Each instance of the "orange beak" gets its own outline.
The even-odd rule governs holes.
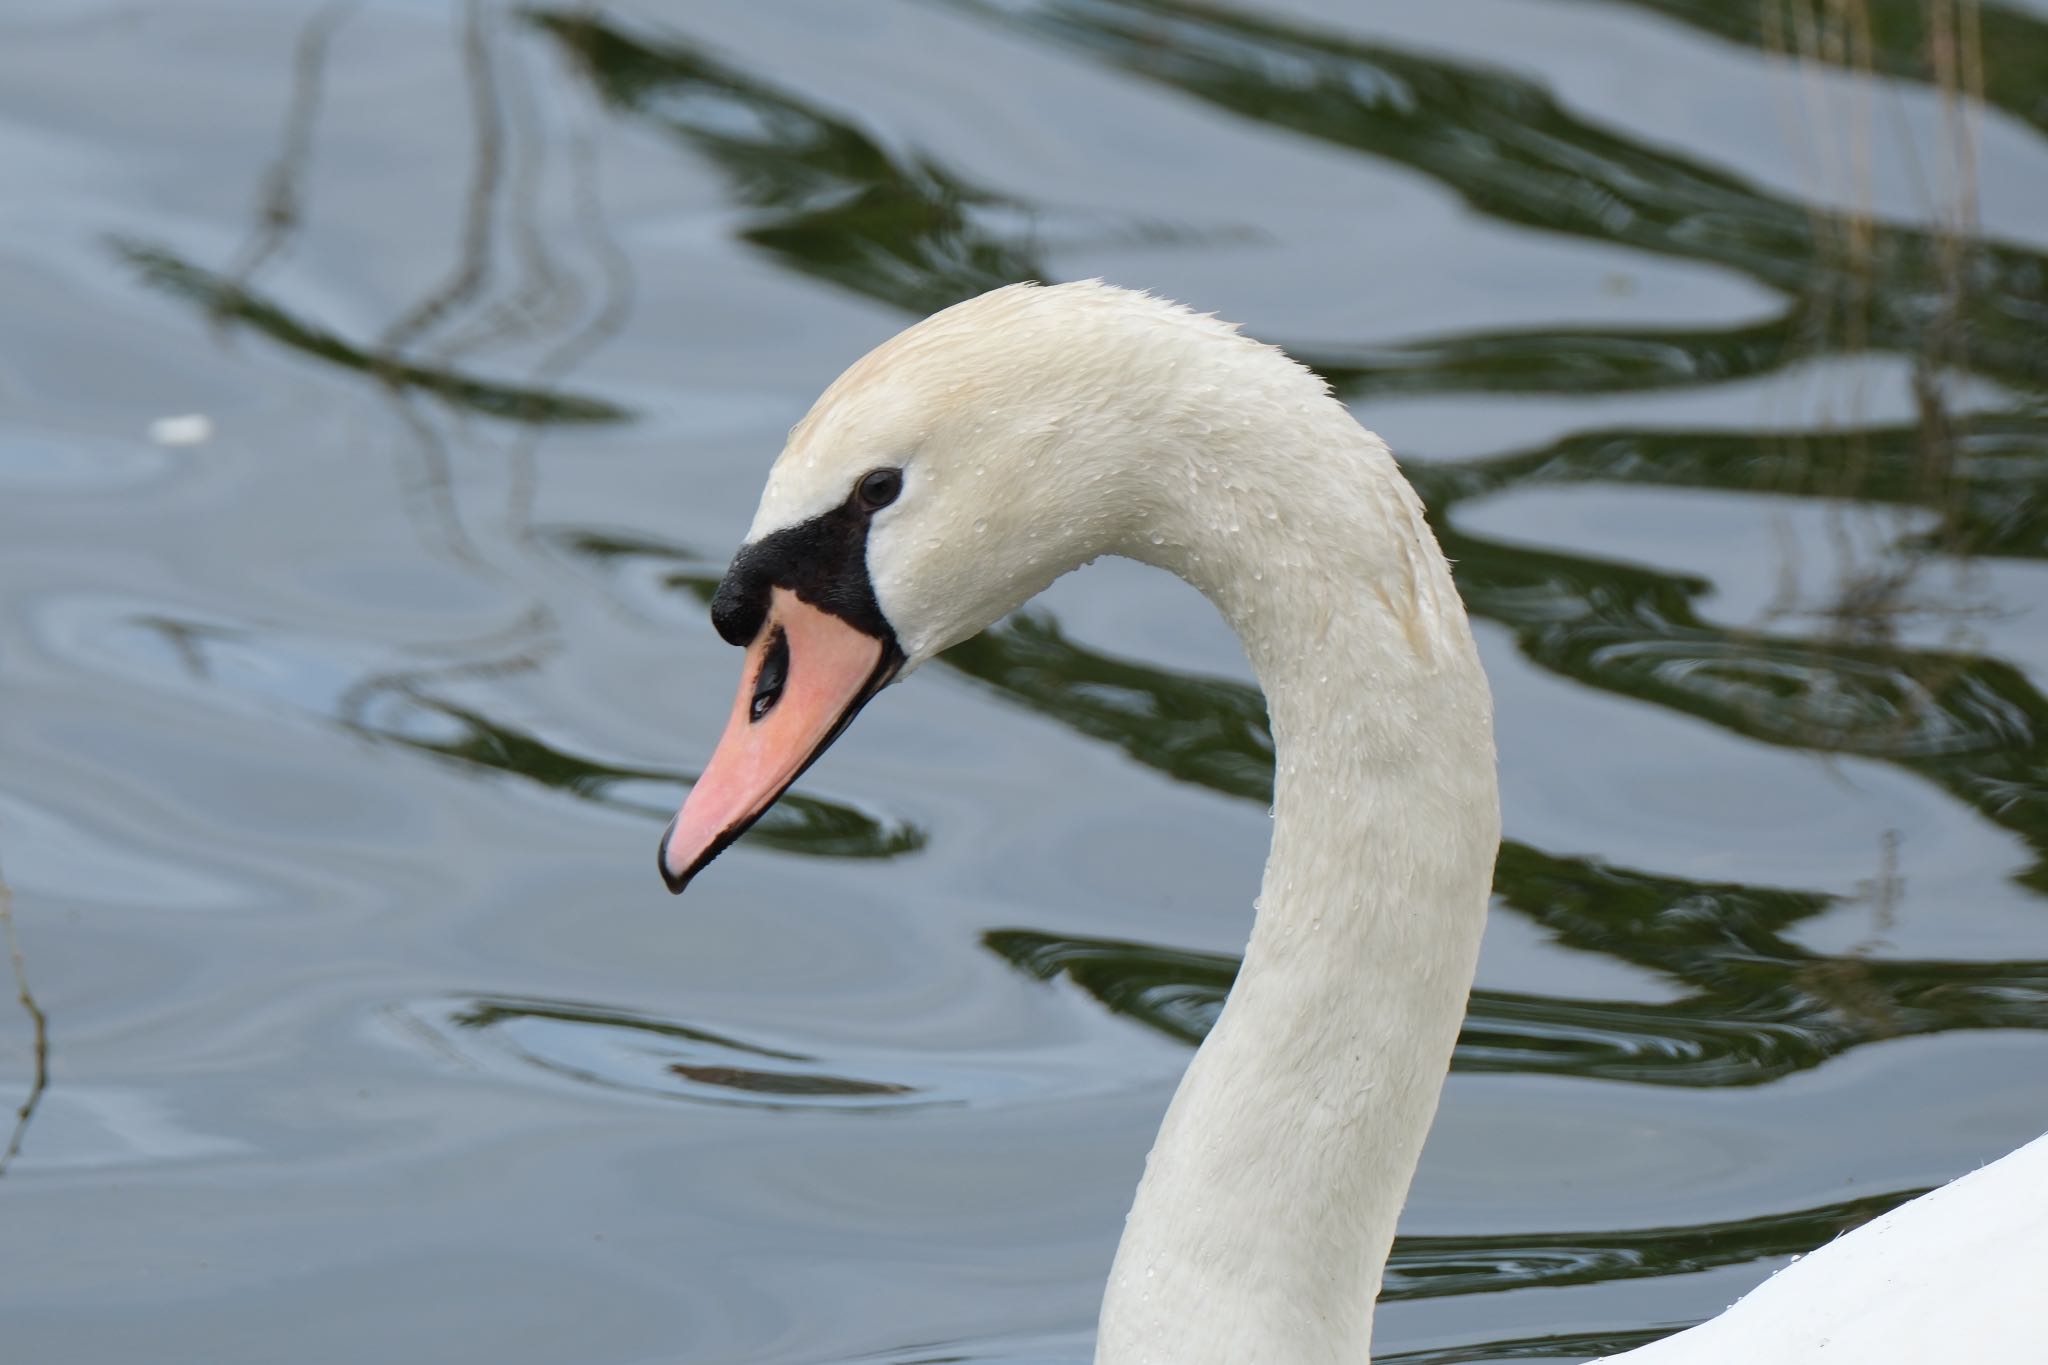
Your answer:
[[[758,820],[894,675],[903,660],[893,646],[800,599],[790,589],[772,589],[767,615],[747,651],[741,682],[725,731],[710,761],[663,836],[659,856],[661,874],[672,893],[681,893],[692,877]]]

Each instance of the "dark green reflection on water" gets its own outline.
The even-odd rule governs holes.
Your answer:
[[[1739,270],[1788,297],[1779,317],[1728,328],[1524,328],[1355,347],[1296,348],[1348,394],[1469,390],[1577,392],[1666,388],[1759,374],[1828,349],[1892,351],[2033,386],[2048,369],[2048,258],[2021,248],[1971,243],[1960,253],[1937,234],[1877,225],[1865,233],[1722,172],[1574,117],[1536,85],[1496,70],[1285,26],[1220,7],[1161,0],[1058,0],[969,10],[1065,44],[1253,119],[1403,165],[1439,180],[1482,212],[1512,223]],[[674,35],[651,36],[586,10],[529,9],[521,17],[557,44],[613,110],[663,129],[724,172],[733,198],[753,215],[740,233],[790,269],[919,314],[1012,280],[1046,277],[1033,242],[1037,207],[982,185],[926,155],[892,149],[847,117],[712,57]],[[605,401],[499,384],[371,354],[161,249],[123,246],[149,279],[306,352],[479,409],[530,421],[605,421],[627,415]],[[2037,41],[2039,24],[2007,15]]]
[[[587,13],[536,9],[527,19],[560,42],[611,107],[665,129],[726,173],[734,197],[757,215],[741,233],[793,270],[920,314],[1013,280],[1049,278],[1032,249],[1029,223],[1037,207],[977,186],[928,157],[891,152],[846,118],[711,58],[673,34],[653,38]],[[1410,343],[1301,354],[1350,393],[1497,390],[1599,391],[1706,382],[1773,369],[1793,357],[1790,318],[1740,329],[1632,333],[1563,329],[1480,332]]]
[[[1547,1072],[1680,1085],[1752,1084],[1809,1067],[1865,1041],[1958,1028],[2048,1028],[2048,963],[1907,961],[1812,954],[1787,940],[1787,930],[1832,903],[1821,894],[1684,881],[1550,855],[1509,842],[1496,869],[1497,894],[1568,944],[1648,967],[1690,988],[1685,998],[1660,1005],[1477,991],[1456,1062],[1462,1070]],[[1992,659],[1829,640],[1773,640],[1703,625],[1690,606],[1705,585],[1650,570],[1501,544],[1449,530],[1444,540],[1473,613],[1512,624],[1531,659],[1599,688],[1685,710],[1755,739],[1890,760],[1933,780],[2042,849],[2048,849],[2047,706],[2017,670]],[[1044,620],[1025,615],[952,651],[946,661],[1036,711],[1116,744],[1137,761],[1234,796],[1270,800],[1271,743],[1257,691],[1237,683],[1187,677],[1080,648]],[[1236,959],[1160,947],[997,931],[989,944],[1034,975],[1066,974],[1109,1006],[1191,1042],[1205,1033],[1236,969]],[[1607,470],[1659,469],[1644,448],[1692,460],[1693,442],[1623,436],[1591,445],[1613,459]],[[1485,487],[1485,466],[1445,476]],[[1555,453],[1520,459],[1541,469],[1556,463]]]
[[[1931,491],[1921,479],[1912,432],[1892,428],[1797,441],[1781,436],[1675,432],[1609,432],[1570,437],[1544,450],[1458,467],[1425,466],[1414,471],[1470,611],[1512,627],[1523,653],[1544,667],[1599,689],[1658,703],[1767,743],[1888,761],[1916,772],[2020,837],[2038,858],[2020,880],[2048,890],[2048,702],[2019,669],[1980,654],[1901,646],[1889,640],[1897,599],[1908,582],[1846,584],[1837,616],[1800,635],[1744,631],[1702,621],[1693,605],[1711,586],[1701,581],[1578,555],[1512,545],[1459,530],[1456,502],[1479,494],[1548,483],[1602,482],[1812,494],[1858,479],[1872,501],[1938,508],[1943,524],[1927,538],[1990,554],[2035,559],[2048,554],[2047,425],[2032,417],[2008,414],[1966,440],[1953,472]],[[1893,568],[1910,577],[1910,545]]]
[[[373,709],[378,719],[353,721],[356,732],[476,769],[515,776],[581,800],[666,821],[674,813],[695,776],[679,771],[611,764],[572,752],[467,706],[402,691]],[[923,847],[924,831],[904,822],[881,820],[855,808],[793,791],[777,802],[748,835],[767,847],[818,857],[890,858]]]
[[[1506,905],[1533,918],[1564,943],[1652,969],[1690,988],[1684,999],[1662,1004],[1578,1000],[1508,992],[1476,991],[1456,1064],[1464,1070],[1548,1072],[1681,1085],[1753,1084],[1811,1066],[1863,1042],[1959,1028],[2048,1028],[2048,962],[1975,963],[1819,955],[1790,943],[1786,932],[1834,902],[1818,893],[1695,882],[1605,866],[1594,859],[1556,857],[1509,841],[1496,868],[1496,891]],[[1271,744],[1260,699],[1253,688],[1110,660],[1065,640],[1049,625],[1024,616],[950,653],[946,660],[1035,710],[1117,744],[1133,758],[1193,782],[1218,773],[1215,790],[1269,801]],[[1066,974],[1109,1006],[1191,1042],[1205,1033],[1236,969],[1236,959],[1148,945],[997,931],[989,945],[1035,975]],[[1584,598],[1603,602],[1654,599],[1678,586],[1647,571],[1625,570],[1584,584]],[[1908,751],[1893,757],[1942,780],[1973,757],[1991,767],[1980,783],[1993,783],[2009,751],[1990,744],[1962,753]],[[1208,713],[1199,728],[1213,746],[1233,745],[1232,762],[1191,761],[1177,740],[1189,711]],[[1530,620],[1547,631],[1571,619],[1528,594]],[[1634,696],[1646,689],[1605,672],[1585,680]],[[1741,716],[1706,709],[1707,718],[1740,728]]]
[[[1396,1241],[1380,1294],[1382,1301],[1411,1300],[1529,1288],[1556,1288],[1691,1273],[1805,1253],[1925,1192],[1905,1188],[1799,1210],[1710,1223],[1576,1233],[1518,1233],[1459,1236],[1403,1235]],[[1574,1333],[1427,1349],[1375,1358],[1410,1365],[1450,1365],[1454,1362],[1599,1358],[1644,1345],[1692,1324],[1674,1323],[1647,1329]]]
[[[916,313],[928,313],[1001,284],[1044,277],[1015,222],[1022,206],[973,184],[929,158],[889,150],[852,121],[718,61],[673,37],[650,38],[586,11],[532,10],[524,17],[559,43],[613,109],[654,123],[718,166],[728,178],[731,197],[753,215],[740,234],[792,269]]]
[[[1811,1067],[1860,1044],[1898,1036],[1966,1028],[2048,1028],[2048,962],[1998,963],[1899,961],[1808,954],[1763,931],[1753,936],[1776,947],[1773,957],[1754,956],[1713,917],[1745,899],[1775,893],[1685,884],[1605,868],[1589,860],[1557,859],[1508,843],[1495,882],[1505,903],[1528,914],[1570,946],[1605,952],[1676,977],[1695,990],[1682,1000],[1662,1003],[1585,999],[1487,989],[1474,990],[1453,1065],[1456,1071],[1562,1075],[1694,1087],[1756,1084]],[[984,936],[991,948],[1040,980],[1064,975],[1111,1009],[1189,1043],[1199,1042],[1220,1012],[1239,958],[1138,942],[1055,936],[1024,930],[994,930]],[[1687,930],[1649,947],[1629,941],[1628,910],[1638,905]],[[1598,896],[1618,881],[1625,892],[1606,901]],[[1532,863],[1545,869],[1523,879],[1521,869]]]
[[[1918,426],[1869,426],[1809,432],[1619,429],[1576,432],[1539,448],[1453,464],[1420,463],[1405,470],[1433,508],[1440,535],[1451,503],[1531,485],[1624,484],[1802,497],[1833,497],[1926,512],[1935,525],[1904,543],[1957,554],[2024,559],[2048,559],[2048,409],[2036,408],[1976,415],[1932,451],[1929,432]]]
[[[1972,241],[1959,268],[1954,243],[1928,232],[1876,225],[1849,235],[1828,214],[1769,193],[1725,171],[1643,143],[1575,116],[1533,81],[1503,71],[1267,20],[1245,11],[1181,0],[1030,0],[998,6],[961,0],[957,8],[1063,45],[1251,120],[1405,166],[1438,181],[1481,213],[1510,224],[1733,269],[1784,293],[1791,304],[1773,323],[1727,333],[1679,332],[1561,335],[1554,346],[1509,339],[1489,358],[1466,350],[1463,387],[1573,389],[1656,386],[1758,372],[1810,353],[1847,327],[1859,335],[1858,349],[1949,357],[1957,321],[1968,328],[1970,368],[2025,384],[2038,383],[2048,351],[2042,324],[2048,297],[2048,259],[2021,248]],[[1394,387],[1415,387],[1414,359],[1303,355],[1347,389],[1370,390],[1390,360]]]
[[[1910,1189],[1861,1197],[1803,1210],[1714,1223],[1578,1233],[1493,1234],[1470,1236],[1404,1236],[1397,1241],[1380,1295],[1383,1301],[1493,1292],[1511,1288],[1559,1287],[1692,1272],[1806,1252],[1927,1191]]]
[[[1067,640],[1049,616],[1025,612],[946,652],[942,661],[1033,711],[1116,746],[1146,766],[1229,795],[1264,801],[1271,800],[1273,755],[1263,698],[1256,690],[1234,682],[1175,673],[1088,650]]]
[[[2023,838],[2039,855],[2048,852],[2048,704],[2016,668],[1993,658],[1826,636],[1800,638],[1758,634],[1701,622],[1692,605],[1708,584],[1646,568],[1506,544],[1459,531],[1440,497],[1432,507],[1472,614],[1511,626],[1524,653],[1537,664],[1594,687],[1680,710],[1764,742],[1892,762],[1928,778]],[[1034,710],[1117,745],[1142,763],[1232,795],[1269,799],[1271,755],[1262,699],[1249,686],[1174,674],[1077,647],[1043,617],[1025,615],[954,650],[946,661]],[[1605,447],[1645,482],[1656,482],[1654,462],[1641,458],[1656,441],[1622,434]],[[1418,479],[1427,492],[1471,474],[1457,471]],[[2038,863],[2022,875],[2029,886],[2047,885],[2048,865]],[[1690,461],[1694,445],[1672,437],[1662,447]]]
[[[293,687],[295,675],[348,678],[347,669],[287,635],[158,613],[130,617],[127,623],[166,644],[186,680],[314,712],[358,737],[448,762],[471,772],[515,778],[578,800],[662,822],[672,816],[695,777],[685,771],[608,762],[490,715],[483,704],[454,701],[436,691],[480,678],[528,672],[538,667],[549,647],[531,639],[514,649],[472,649],[460,660],[410,669],[366,672],[341,686]],[[926,834],[916,826],[805,793],[788,793],[761,820],[749,836],[783,852],[843,858],[888,858],[923,848]]]
[[[633,416],[629,410],[606,400],[553,388],[539,388],[473,377],[450,366],[413,361],[397,354],[358,345],[224,275],[187,261],[166,247],[119,238],[112,248],[151,287],[199,307],[209,319],[249,328],[303,355],[402,389],[418,391],[455,408],[508,421],[530,424],[582,424],[623,422]]]
[[[408,1010],[409,1018],[467,1057],[477,1056],[469,1040],[485,1041],[524,1064],[577,1082],[662,1097],[761,1108],[823,1107],[863,1109],[926,1102],[911,1085],[836,1075],[820,1069],[820,1058],[748,1042],[725,1034],[643,1014],[601,1005],[508,997],[483,997]]]
[[[1582,329],[1465,335],[1324,359],[1330,377],[1351,389],[1581,389],[1665,387],[1769,370],[1824,347],[1853,311],[1865,346],[1919,356],[1943,348],[1942,319],[1962,308],[1972,369],[2030,383],[2048,371],[2048,259],[2013,247],[1972,247],[1969,289],[1956,295],[1946,244],[1931,233],[1879,226],[1855,262],[1844,257],[1825,217],[1722,172],[1578,119],[1532,83],[1489,69],[1275,24],[1220,7],[1165,0],[1052,0],[975,12],[1066,43],[1254,119],[1413,167],[1502,220],[1736,269],[1788,295],[1781,318],[1732,330],[1623,334]],[[1954,424],[1930,390],[1921,424],[1799,438],[1778,433],[1602,432],[1478,465],[1413,468],[1475,614],[1508,623],[1533,661],[1584,683],[1678,709],[1766,742],[1895,761],[1935,781],[2048,855],[2048,715],[2037,692],[2008,664],[1964,653],[1896,649],[1865,629],[1766,637],[1702,623],[1692,605],[1708,585],[1671,574],[1497,543],[1456,529],[1458,499],[1536,483],[1603,481],[1841,497],[1927,510],[1937,522],[1918,544],[1952,553],[2038,557],[2048,552],[2048,417],[2028,408]],[[737,197],[762,216],[748,232],[792,268],[918,312],[1036,270],[1025,245],[981,209],[1009,204],[926,159],[889,151],[855,124],[667,38],[650,39],[581,13],[534,11],[530,21],[562,43],[613,107],[658,123],[725,170]],[[954,651],[949,663],[1175,777],[1247,797],[1262,795],[1271,758],[1256,694],[1069,649],[1051,626],[1027,618]],[[2048,887],[2048,862],[2037,862],[2026,880]]]
[[[1471,391],[1539,393],[1601,393],[1682,388],[1763,374],[1797,358],[1785,320],[1739,327],[1641,330],[1560,327],[1480,332],[1378,345],[1294,347],[1295,355],[1327,378],[1345,398]]]

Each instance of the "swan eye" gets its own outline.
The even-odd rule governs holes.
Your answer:
[[[900,470],[892,468],[883,468],[871,471],[862,478],[857,486],[856,493],[861,504],[867,511],[875,511],[890,504],[899,496],[902,486],[902,475]]]

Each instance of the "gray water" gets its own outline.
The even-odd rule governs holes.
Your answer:
[[[702,610],[784,432],[840,367],[920,314],[1000,282],[1101,276],[1213,309],[1312,362],[1400,453],[1454,558],[1497,695],[1507,838],[1473,1011],[1388,1278],[1379,1349],[1406,1361],[1581,1359],[1710,1315],[1795,1254],[2048,1128],[2048,11],[2011,0],[1981,9],[1981,99],[1948,105],[1922,5],[1868,0],[1868,42],[1811,28],[1807,7],[1675,0],[1463,0],[1375,9],[1295,0],[1261,11],[1161,0],[562,6],[11,0],[0,35],[0,851],[32,1013],[0,998],[0,1088],[27,1111],[0,1179],[0,1352],[8,1362],[793,1362],[1085,1359],[1101,1284],[1153,1126],[1233,972],[1266,843],[1270,740],[1237,645],[1192,591],[1131,564],[1100,564],[879,700],[773,818],[672,903],[653,871],[654,840],[722,723],[737,665]]]

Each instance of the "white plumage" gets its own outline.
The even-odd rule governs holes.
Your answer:
[[[1499,834],[1490,695],[1447,564],[1390,454],[1301,366],[1219,322],[1143,295],[1087,283],[1004,288],[936,315],[880,347],[838,379],[794,432],[768,483],[749,541],[826,513],[867,470],[902,468],[902,496],[874,516],[865,558],[874,594],[911,667],[996,621],[1067,571],[1107,553],[1169,568],[1207,595],[1237,631],[1268,698],[1277,750],[1275,836],[1242,973],[1167,1112],[1129,1219],[1101,1309],[1100,1365],[1363,1365],[1369,1354],[1373,1299],[1453,1048],[1473,975]],[[2048,1361],[2048,1138],[1807,1256],[1712,1322],[1616,1359],[1647,1365]]]

